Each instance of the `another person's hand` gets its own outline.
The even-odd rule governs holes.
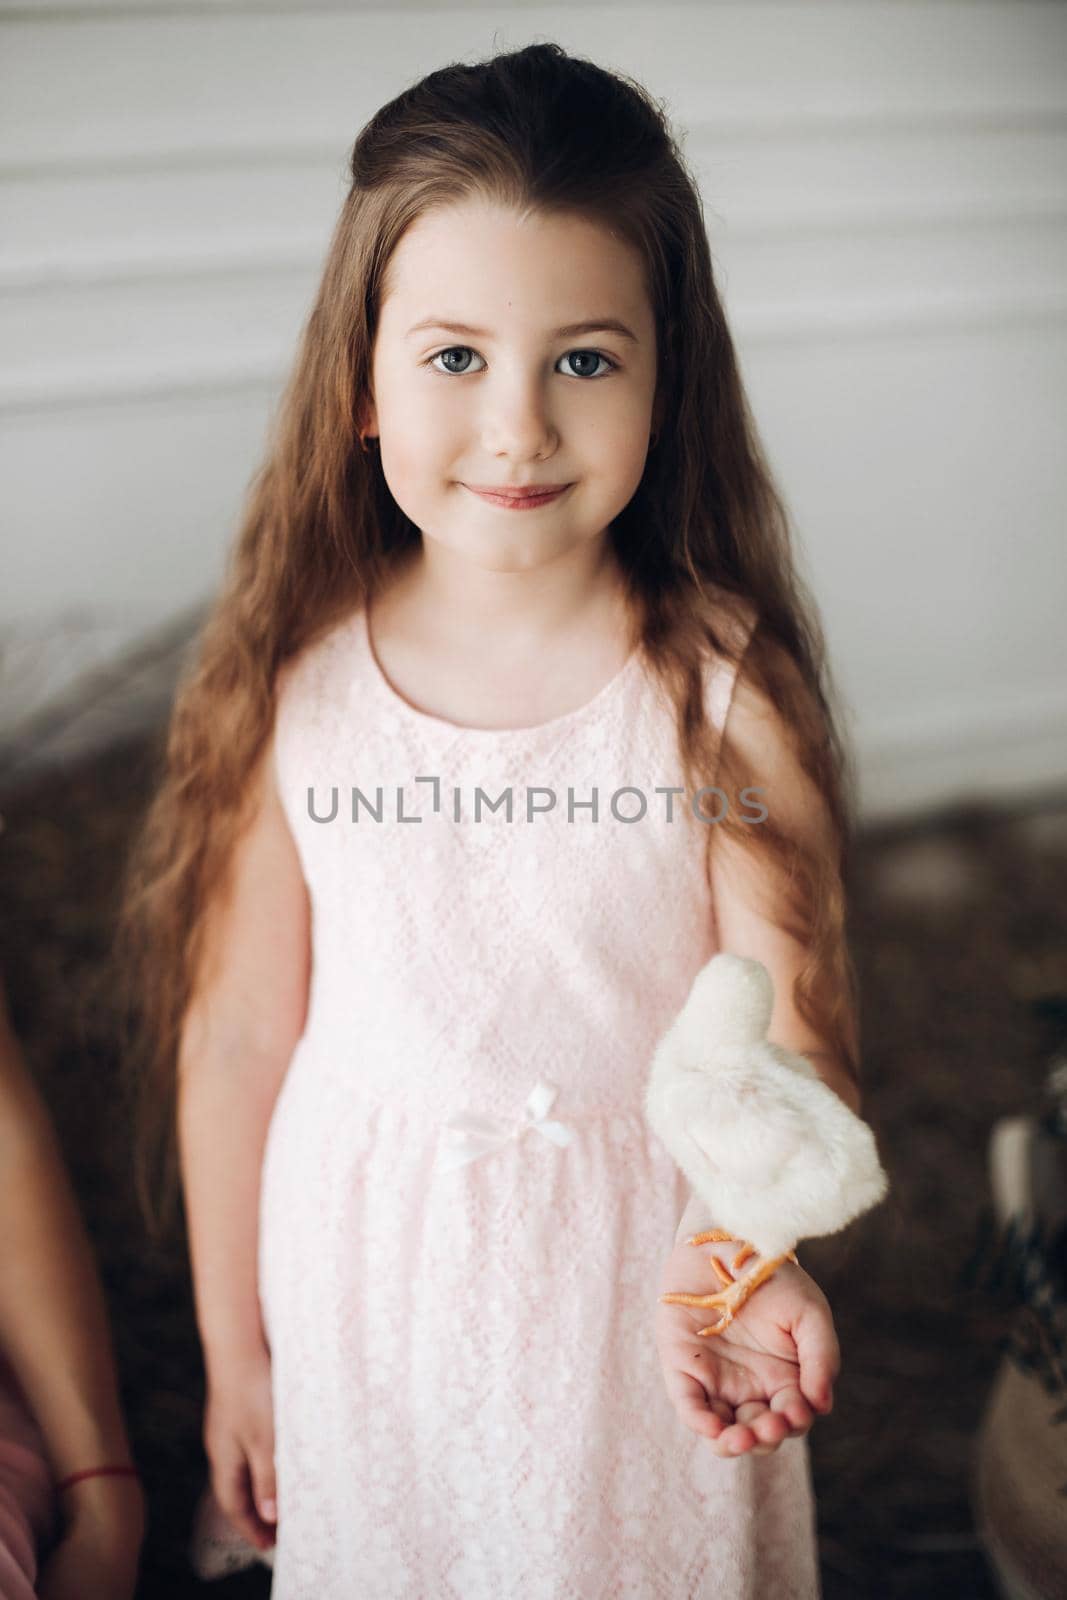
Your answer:
[[[829,1304],[819,1287],[802,1268],[787,1261],[752,1295],[723,1333],[698,1338],[698,1331],[716,1322],[716,1309],[658,1303],[655,1315],[655,1337],[667,1391],[681,1422],[707,1439],[715,1453],[725,1458],[774,1451],[784,1439],[806,1434],[816,1416],[832,1410],[833,1385],[840,1367],[839,1348]],[[712,1293],[723,1287],[708,1259],[713,1250],[728,1264],[740,1246],[731,1242],[692,1246],[681,1240],[668,1255],[659,1292]],[[755,1265],[754,1257],[738,1275]]]
[[[277,1519],[270,1353],[264,1348],[260,1356],[209,1367],[204,1427],[204,1443],[211,1467],[211,1486],[218,1504],[235,1529],[258,1550],[269,1548],[275,1544]]]
[[[96,1600],[133,1600],[145,1527],[144,1495],[139,1481],[127,1478],[83,1479],[61,1498],[66,1521],[62,1536],[46,1558],[38,1575],[36,1593],[40,1600],[85,1600],[90,1595]]]

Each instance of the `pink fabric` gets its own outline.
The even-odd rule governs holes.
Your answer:
[[[276,740],[277,776],[314,907],[309,1016],[273,1114],[264,1158],[260,1219],[260,1295],[272,1350],[279,1513],[274,1600],[430,1600],[685,1600],[808,1600],[819,1593],[807,1444],[793,1440],[771,1456],[722,1461],[677,1420],[664,1388],[652,1336],[660,1275],[687,1195],[684,1179],[646,1122],[642,1103],[653,1046],[717,944],[703,862],[704,830],[678,795],[671,824],[657,787],[682,784],[671,709],[638,655],[587,706],[535,729],[470,731],[415,711],[383,678],[359,612],[304,653],[281,687]],[[708,671],[708,706],[721,727],[733,681],[721,661]],[[629,824],[612,815],[611,798],[624,785],[641,791],[648,813]],[[353,784],[374,804],[381,785],[382,820],[350,820]],[[527,785],[556,791],[556,808],[526,820]],[[494,801],[511,784],[514,808],[473,816],[476,787]],[[568,809],[568,787],[578,803],[598,792],[599,813]],[[619,816],[639,815],[639,797],[616,796]]]
[[[0,1600],[33,1600],[38,1567],[38,1552],[41,1544],[55,1533],[55,1506],[52,1478],[42,1437],[6,1360],[0,1353]]]

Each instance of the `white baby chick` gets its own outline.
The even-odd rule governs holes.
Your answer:
[[[773,1273],[801,1239],[835,1233],[884,1197],[888,1187],[871,1130],[819,1077],[811,1061],[766,1039],[775,1001],[771,978],[762,963],[724,952],[713,957],[696,976],[687,1001],[655,1050],[646,1096],[646,1117],[720,1227],[692,1237],[692,1245],[725,1238],[748,1242],[733,1260],[734,1268],[757,1251],[764,1261],[737,1280],[717,1257],[711,1258],[724,1287],[718,1295],[661,1295],[662,1302],[716,1307],[721,1320],[701,1334],[721,1333],[753,1291]]]

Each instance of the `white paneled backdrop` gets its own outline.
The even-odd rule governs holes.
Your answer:
[[[898,815],[969,797],[1034,795],[1067,783],[1067,452],[1067,6],[1025,0],[874,0],[719,3],[381,4],[0,0],[0,481],[3,485],[0,740],[8,745],[62,693],[210,596],[320,269],[355,132],[380,103],[435,66],[546,38],[641,78],[666,104],[702,185],[711,242],[755,413],[798,528],[803,566],[819,598],[860,764],[865,815]]]

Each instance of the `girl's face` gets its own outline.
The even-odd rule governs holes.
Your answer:
[[[480,567],[500,571],[529,570],[599,538],[632,497],[642,477],[653,419],[657,359],[654,318],[637,252],[597,224],[570,216],[525,216],[484,201],[465,201],[427,212],[403,235],[389,265],[372,360],[373,403],[365,415],[366,431],[379,437],[383,473],[394,499],[424,536]],[[566,491],[536,509],[514,510],[483,498],[471,489],[561,485]]]

